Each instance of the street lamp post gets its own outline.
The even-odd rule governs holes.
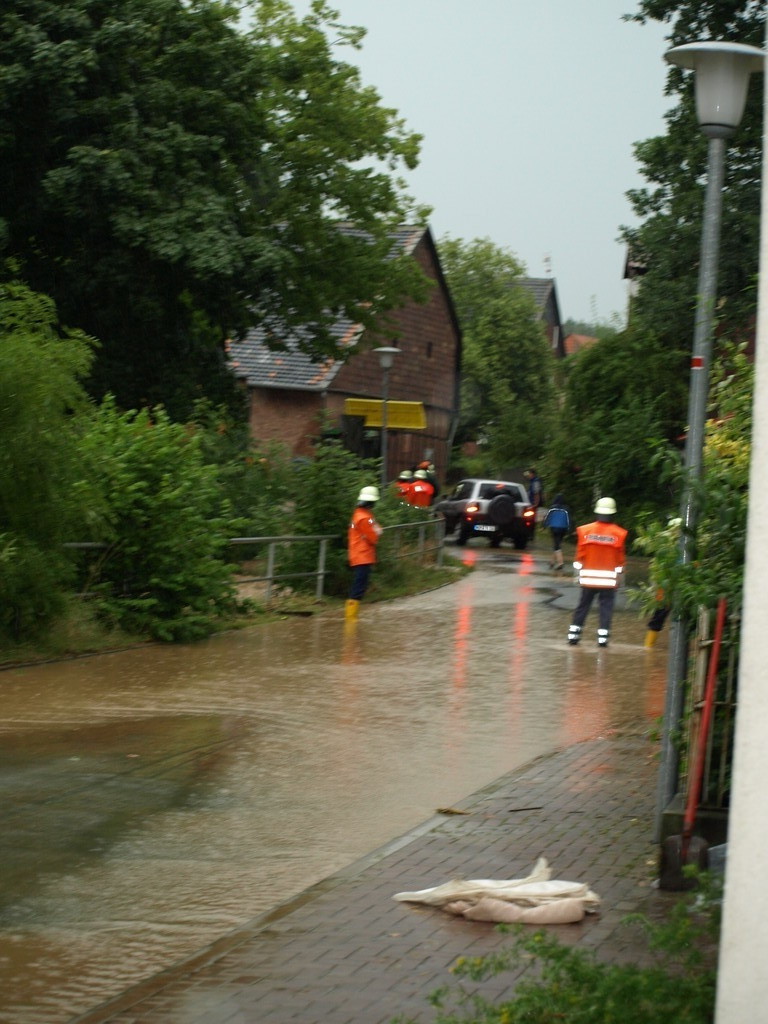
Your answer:
[[[702,231],[697,303],[689,389],[688,428],[684,461],[684,490],[681,508],[682,523],[679,554],[682,565],[690,564],[697,516],[695,487],[701,475],[708,395],[716,293],[726,142],[739,125],[745,107],[750,72],[762,70],[765,53],[757,47],[718,41],[707,41],[675,46],[664,55],[668,63],[695,72],[696,108],[699,125],[708,139],[708,168]],[[689,625],[680,614],[675,613],[671,622],[667,688],[662,737],[661,761],[657,797],[657,839],[661,829],[662,813],[674,795],[678,778],[678,758],[673,739],[682,717],[685,678],[687,674]]]
[[[400,350],[393,346],[382,346],[373,350],[378,354],[381,368],[383,372],[382,407],[381,461],[381,489],[383,493],[388,483],[388,470],[387,466],[388,458],[388,405],[389,373],[394,361],[394,357]]]

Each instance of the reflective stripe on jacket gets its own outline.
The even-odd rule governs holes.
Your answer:
[[[348,531],[348,558],[350,566],[376,563],[376,548],[382,529],[372,516],[370,509],[358,506],[354,509]]]
[[[579,584],[584,587],[601,588],[615,588],[618,584],[618,576],[625,563],[625,542],[628,531],[613,523],[595,522],[577,528],[577,545],[575,561],[581,565],[579,572]]]

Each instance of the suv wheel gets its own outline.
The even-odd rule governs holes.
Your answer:
[[[514,547],[517,550],[524,550],[527,546],[528,541],[528,537],[516,536],[512,538]]]
[[[491,522],[498,526],[506,526],[514,520],[516,512],[516,504],[514,498],[509,494],[499,494],[490,501],[488,508],[488,517]]]

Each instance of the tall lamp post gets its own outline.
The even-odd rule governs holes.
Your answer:
[[[668,63],[695,72],[696,108],[699,125],[708,139],[708,164],[701,244],[697,303],[689,389],[688,426],[684,463],[684,490],[681,508],[682,524],[679,555],[682,566],[690,564],[697,517],[695,488],[701,476],[715,308],[726,141],[736,131],[744,111],[750,74],[763,68],[764,52],[755,46],[717,41],[703,41],[674,47],[664,55]],[[672,739],[682,719],[684,690],[688,658],[688,623],[676,612],[671,622],[667,686],[657,798],[657,839],[661,829],[662,813],[674,795],[678,779],[678,756]]]
[[[388,483],[388,473],[387,469],[388,459],[388,404],[389,373],[394,361],[394,357],[400,350],[393,346],[382,346],[373,350],[378,354],[381,368],[383,372],[383,383],[381,453],[381,488],[382,494]]]

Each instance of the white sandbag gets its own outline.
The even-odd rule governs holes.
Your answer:
[[[514,903],[492,898],[483,898],[473,905],[468,905],[462,914],[467,920],[514,924],[518,923],[536,925],[577,923],[583,919],[586,913],[584,901],[577,898],[566,898],[558,901],[535,906],[520,906]]]
[[[498,880],[485,879],[467,880],[456,879],[439,886],[413,892],[403,892],[393,895],[395,900],[407,902],[416,902],[439,906],[447,902],[461,899],[472,898],[473,894],[481,895],[486,894],[492,895],[498,892],[513,889],[531,883],[537,883],[549,880],[552,874],[545,859],[539,858],[531,874],[522,879]]]
[[[447,912],[461,917],[462,915],[475,904],[469,901],[461,900],[459,901],[451,902],[444,905],[441,909]]]
[[[398,901],[419,903],[441,907],[461,901],[467,901],[474,904],[485,897],[532,907],[569,899],[578,899],[582,901],[585,911],[589,913],[596,911],[601,899],[583,883],[552,879],[549,866],[544,858],[539,858],[530,875],[520,879],[495,880],[491,879],[476,879],[470,880],[456,879],[439,886],[418,891],[396,893],[393,898]]]

